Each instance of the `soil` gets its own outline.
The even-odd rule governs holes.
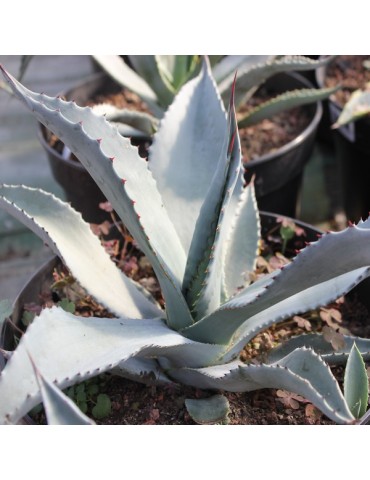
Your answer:
[[[363,89],[370,80],[370,70],[364,67],[363,62],[370,60],[370,56],[354,55],[341,55],[334,59],[327,68],[325,80],[325,86],[330,87],[336,87],[339,83],[342,87],[340,90],[333,94],[332,98],[342,107],[346,104],[353,92],[358,89]]]
[[[280,113],[262,121],[255,125],[239,129],[243,159],[244,163],[255,160],[262,156],[277,150],[293,140],[305,130],[309,124],[312,118],[304,107],[297,107]],[[262,87],[238,112],[239,118],[252,109],[273,97]]]
[[[185,408],[185,398],[203,398],[212,396],[215,392],[174,384],[162,386],[149,386],[128,380],[114,375],[104,374],[104,392],[111,400],[111,412],[102,419],[94,419],[99,424],[120,425],[124,424],[137,425],[178,425],[195,424]],[[351,332],[356,335],[370,338],[370,323],[369,312],[354,295],[345,297],[322,309],[289,319],[268,329],[257,336],[241,351],[240,359],[246,362],[261,362],[270,348],[294,335],[310,332],[322,332],[331,335],[332,341],[341,340],[341,335]],[[242,393],[218,392],[226,396],[230,405],[228,423],[234,425],[264,424],[313,425],[328,425],[333,423],[304,398],[282,390],[264,389],[252,392]],[[140,251],[136,249],[129,234],[123,230],[122,240],[105,242],[105,247],[120,269],[150,290],[159,302],[163,304],[159,286],[150,265]],[[64,267],[54,274],[55,285],[43,297],[43,306],[50,306],[65,298],[73,302],[76,308],[76,314],[84,316],[109,316],[108,312],[89,297],[74,282]],[[295,237],[288,242],[285,255],[281,254],[281,238],[276,227],[266,235],[261,247],[261,253],[254,276],[258,277],[287,263],[296,250],[303,247],[305,237],[301,229],[293,225],[296,231]],[[343,381],[344,367],[333,367],[332,371],[341,385]],[[37,423],[47,423],[42,410],[33,417]],[[42,307],[33,305],[26,305],[26,312],[37,312]],[[92,418],[93,402],[86,413]],[[104,227],[100,233],[108,230]]]

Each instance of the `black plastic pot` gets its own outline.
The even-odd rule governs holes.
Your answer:
[[[339,179],[342,188],[343,202],[343,206],[346,214],[349,219],[356,222],[361,218],[367,218],[370,210],[370,190],[369,186],[370,174],[370,118],[366,117],[334,130],[330,128],[337,120],[342,110],[341,106],[331,99],[324,102],[325,121],[321,128],[322,134],[324,138],[330,138],[335,150]],[[320,87],[325,86],[325,81],[327,66],[317,69],[316,74],[317,82]]]
[[[49,138],[51,134],[42,124],[39,124],[39,139],[46,152],[47,156],[54,178],[63,189],[66,195],[66,199],[75,209],[79,211],[87,222],[98,224],[111,219],[110,215],[98,207],[100,203],[106,201],[105,197],[90,175],[82,164],[76,160],[72,159],[67,150],[67,155],[60,153],[53,147],[50,144]],[[119,92],[122,88],[112,80],[105,74],[98,73],[91,76],[82,83],[66,92],[60,93],[68,100],[74,100],[77,104],[82,106],[87,104],[94,96]],[[133,145],[139,145],[136,140],[132,139]]]
[[[246,172],[246,180],[248,181],[255,175],[255,184],[257,200],[259,209],[282,214],[288,216],[298,218],[300,210],[300,197],[304,168],[313,150],[316,133],[322,114],[322,107],[320,101],[304,107],[310,116],[310,122],[304,131],[293,140],[276,151],[262,156],[245,164]],[[307,79],[296,73],[281,73],[273,77],[266,82],[267,89],[274,95],[299,88],[313,88],[313,86]]]

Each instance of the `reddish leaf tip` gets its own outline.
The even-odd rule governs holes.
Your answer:
[[[231,139],[229,146],[228,155],[230,155],[233,149],[236,135],[237,134],[237,130],[235,130]]]

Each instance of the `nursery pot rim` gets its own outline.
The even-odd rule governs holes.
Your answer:
[[[49,144],[44,135],[45,131],[47,129],[44,125],[39,122],[39,126],[37,135],[40,142],[44,149],[53,156],[57,157],[59,161],[63,162],[68,165],[72,168],[76,170],[81,172],[86,170],[84,166],[79,162],[63,157],[60,152],[59,152]]]
[[[312,104],[316,106],[315,114],[305,129],[296,137],[292,140],[281,147],[273,151],[263,155],[255,159],[243,163],[245,169],[252,168],[255,166],[259,166],[268,162],[275,158],[277,156],[283,155],[288,152],[289,152],[304,142],[307,137],[315,131],[321,119],[323,112],[322,101],[317,101]],[[303,83],[305,88],[314,88],[314,85],[304,77],[298,73],[294,72],[284,72],[282,73],[293,78]],[[304,105],[303,107],[311,106],[309,105]]]

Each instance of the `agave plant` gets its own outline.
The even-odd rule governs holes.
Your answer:
[[[161,118],[182,86],[199,72],[201,60],[198,55],[127,55],[130,66],[119,56],[109,55],[97,55],[93,57],[107,74],[122,86],[136,93],[147,104],[155,118]],[[212,71],[225,105],[229,102],[231,87],[235,71],[238,70],[238,82],[234,97],[236,110],[249,101],[260,85],[274,74],[289,71],[302,71],[315,69],[331,61],[333,57],[317,61],[302,56],[230,55],[228,56],[211,56]],[[337,88],[304,88],[283,93],[238,117],[238,124],[240,128],[250,126],[284,110],[314,102],[328,98]],[[118,117],[120,113],[126,116],[127,110],[116,109],[114,114]],[[152,116],[152,129],[155,130],[157,126],[156,120]],[[142,133],[149,134],[147,124],[142,127]],[[129,120],[121,119],[127,125],[132,126]],[[103,106],[112,112],[112,106]],[[135,118],[135,114],[131,113],[131,119]]]
[[[37,119],[59,136],[90,172],[153,266],[165,299],[165,309],[160,308],[147,291],[135,284],[118,269],[80,215],[67,204],[43,191],[22,186],[0,186],[0,205],[39,235],[66,264],[77,281],[97,300],[114,314],[115,318],[78,317],[58,307],[42,310],[21,338],[14,352],[2,352],[8,360],[0,376],[0,423],[15,423],[43,399],[50,423],[76,422],[91,423],[86,417],[78,414],[61,389],[108,370],[138,381],[177,382],[201,388],[239,392],[271,387],[285,389],[304,396],[336,423],[352,423],[355,419],[327,363],[346,360],[352,347],[353,337],[346,337],[344,347],[336,352],[321,335],[303,335],[274,350],[266,364],[242,363],[238,352],[259,332],[291,316],[326,304],[347,292],[370,274],[370,219],[339,233],[327,234],[300,252],[287,267],[250,284],[248,272],[254,269],[260,234],[259,220],[252,183],[244,187],[239,138],[232,94],[227,114],[218,94],[209,64],[205,59],[199,74],[181,89],[162,120],[150,151],[148,163],[140,157],[136,150],[104,117],[70,102],[29,91],[2,68],[3,75],[15,94],[34,114]],[[366,359],[369,355],[370,340],[356,338],[357,348]]]

